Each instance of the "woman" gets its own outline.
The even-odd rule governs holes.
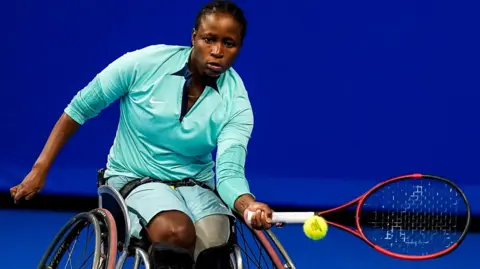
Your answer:
[[[242,214],[247,210],[256,212],[252,225],[255,229],[268,229],[271,224],[271,209],[265,204],[256,201],[250,191],[244,175],[244,167],[247,145],[253,126],[253,115],[248,96],[240,76],[231,68],[240,50],[245,36],[247,23],[240,8],[231,2],[217,1],[203,7],[198,14],[191,38],[192,47],[155,45],[125,54],[106,67],[83,89],[72,100],[54,127],[43,150],[30,172],[21,183],[11,189],[11,194],[16,201],[22,198],[31,199],[45,184],[47,174],[59,151],[80,126],[116,100],[120,101],[120,120],[116,136],[108,157],[106,175],[109,185],[119,189],[132,180],[147,176],[166,183],[152,182],[138,186],[126,198],[126,204],[140,215],[132,214],[132,236],[141,237],[141,220],[145,221],[148,235],[153,243],[164,242],[188,250],[196,257],[202,250],[226,243],[230,230],[228,215],[232,215],[231,208]],[[217,178],[216,189],[225,204],[213,192],[215,185],[211,152],[217,146]],[[185,182],[185,178],[197,183],[175,188],[168,183]]]

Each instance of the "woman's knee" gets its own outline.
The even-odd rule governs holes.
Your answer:
[[[165,242],[188,249],[192,249],[195,245],[196,237],[195,227],[189,216],[182,212],[178,211],[166,211],[158,214],[151,220],[147,227],[149,237],[152,242]]]

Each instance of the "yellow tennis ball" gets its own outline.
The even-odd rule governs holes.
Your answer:
[[[328,226],[324,218],[323,218],[319,216],[312,216],[306,220],[303,226],[304,233],[305,233],[307,237],[313,240],[318,240],[323,238],[326,234],[328,230]]]

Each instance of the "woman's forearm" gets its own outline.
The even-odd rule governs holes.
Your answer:
[[[47,173],[53,164],[56,157],[70,137],[74,134],[81,125],[76,122],[69,116],[64,112],[56,123],[50,134],[46,143],[41,153],[35,163],[33,168],[41,171]]]

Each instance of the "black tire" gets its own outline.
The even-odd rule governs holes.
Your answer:
[[[72,242],[84,227],[90,224],[93,226],[95,234],[95,251],[93,255],[93,262],[91,267],[84,267],[87,268],[98,269],[101,263],[101,251],[102,247],[101,232],[101,227],[99,222],[93,213],[85,212],[87,213],[79,213],[66,224],[63,227],[54,239],[43,256],[39,264],[38,269],[57,269],[59,263]]]

